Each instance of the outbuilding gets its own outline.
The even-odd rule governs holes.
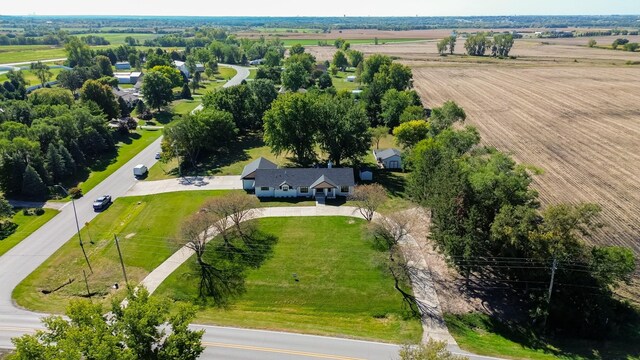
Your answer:
[[[402,169],[402,163],[401,154],[400,150],[393,148],[389,149],[373,150],[373,154],[376,161],[379,167],[387,169]]]

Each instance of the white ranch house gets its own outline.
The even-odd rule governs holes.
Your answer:
[[[401,169],[402,165],[401,152],[397,149],[392,148],[388,149],[373,150],[373,154],[377,164],[381,167],[387,169]]]
[[[182,72],[188,77],[192,76],[191,75],[185,62],[176,60],[174,60],[173,63],[176,68]],[[205,69],[204,65],[200,63],[196,63],[196,72],[203,72],[206,70]]]
[[[245,167],[241,176],[244,190],[253,190],[258,198],[304,197],[311,198],[334,198],[338,196],[347,196],[353,193],[355,185],[353,168],[279,168],[273,163],[263,158],[259,158]]]

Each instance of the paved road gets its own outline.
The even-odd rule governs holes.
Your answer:
[[[0,64],[0,67],[5,66],[10,67],[24,65],[29,65],[32,63],[37,62],[35,61],[30,61],[26,62],[22,62],[10,63]],[[39,61],[43,63],[52,62],[64,61],[68,58],[59,58],[55,59],[49,59],[41,60]]]
[[[239,66],[235,65],[227,64],[219,64],[219,66],[223,66],[228,67],[235,69],[237,73],[233,78],[226,82],[222,87],[225,88],[233,86],[240,85],[242,81],[248,78],[250,71],[248,67]],[[199,104],[197,107],[192,110],[192,114],[203,109],[203,104]]]

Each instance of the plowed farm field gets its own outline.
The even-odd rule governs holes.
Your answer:
[[[640,256],[640,66],[549,67],[454,66],[448,67],[418,66],[413,69],[414,85],[428,107],[437,106],[448,100],[454,100],[466,110],[468,117],[468,123],[477,127],[482,135],[484,143],[512,154],[517,161],[541,168],[545,173],[534,177],[534,186],[539,191],[542,204],[594,202],[603,207],[602,219],[606,226],[595,235],[594,241],[601,244],[613,244],[629,246]]]

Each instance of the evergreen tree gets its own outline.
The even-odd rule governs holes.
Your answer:
[[[54,183],[58,183],[64,177],[65,173],[65,165],[63,160],[54,144],[50,143],[48,147],[46,158],[46,164],[45,168]]]
[[[180,97],[183,99],[191,99],[193,98],[191,92],[187,83],[183,84],[183,85]]]
[[[69,176],[74,174],[76,169],[76,164],[71,154],[64,145],[65,144],[60,143],[58,148],[58,152],[64,163],[65,167],[64,172],[64,176]]]
[[[41,178],[36,171],[31,165],[27,165],[24,172],[23,177],[22,190],[22,194],[30,198],[37,199],[41,199],[45,197],[47,193],[47,188]]]

